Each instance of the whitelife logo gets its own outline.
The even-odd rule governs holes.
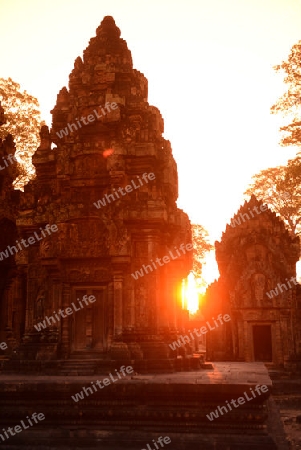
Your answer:
[[[96,202],[93,203],[96,208],[100,209],[102,205],[103,207],[106,206],[106,199],[110,204],[112,199],[112,201],[114,201],[120,198],[116,191],[115,187],[114,189],[114,193],[104,195],[106,196]],[[124,186],[126,187],[124,188],[120,187],[118,188],[118,192],[123,196],[124,196],[128,193],[133,192],[133,186],[135,190],[143,186],[143,183],[139,176],[138,176],[136,181],[139,181],[140,185],[135,185],[135,180],[131,180],[132,187],[131,185]],[[144,173],[142,177],[146,184],[147,182],[148,184],[148,179],[151,181],[155,179],[155,176],[153,172],[149,173],[150,174]],[[123,192],[123,188],[127,192],[125,193]],[[114,198],[114,195],[118,196],[116,197],[118,198]],[[110,199],[111,196],[111,201]]]
[[[57,314],[55,310],[53,313],[54,315],[59,322],[60,320],[60,316],[59,318],[58,313],[61,317],[65,318],[64,313],[66,313],[68,317],[70,315],[74,312],[79,311],[84,308],[84,307],[78,297],[77,299],[81,308],[76,308],[76,306],[73,301],[71,304],[73,308],[69,307],[68,307],[63,311],[60,309]],[[50,319],[54,325],[56,322],[55,318],[52,316],[48,317],[47,315],[43,321],[44,322],[39,322],[38,324],[34,325],[35,328],[38,332],[47,327],[46,321],[50,327],[51,323]],[[91,295],[90,296],[84,295],[82,299],[83,303],[84,301],[87,307],[89,305],[88,301],[93,304],[96,300],[95,296]]]
[[[25,239],[20,239],[21,243],[17,240],[16,243],[19,249],[19,251],[16,246],[9,246],[8,245],[7,250],[0,252],[0,261],[14,254],[12,250],[16,253],[23,250],[21,244],[26,248],[30,246],[29,245],[32,245],[37,241],[35,240],[39,241],[47,237],[45,233],[46,230],[48,234],[48,236],[52,233],[54,233],[58,231],[58,229],[57,225],[53,224],[54,225],[47,224],[44,230],[40,227],[42,237],[38,237],[40,236],[35,231],[34,234],[35,237],[32,236],[27,239],[28,242],[28,246]],[[9,254],[10,251],[10,255]]]
[[[226,401],[227,406],[218,406],[218,410],[217,408],[213,413],[213,411],[208,415],[205,416],[211,421],[219,417],[219,413],[222,415],[227,412],[232,411],[232,407],[230,405],[228,401]],[[239,397],[239,398],[235,400],[233,399],[229,402],[236,408],[237,408],[241,405],[245,404],[245,400],[244,397]],[[268,387],[265,385],[256,385],[255,389],[259,397],[261,394],[261,392],[264,393],[268,392]],[[250,390],[253,397],[249,398],[247,392],[244,392],[244,395],[247,401],[250,401],[254,399],[252,398],[256,398],[256,394],[250,386]],[[238,404],[237,406],[236,402],[237,400]],[[228,411],[227,409],[228,406]]]
[[[83,390],[78,393],[75,394],[75,396],[71,396],[73,400],[73,401],[77,402],[84,399],[84,394],[89,397],[89,393],[92,394],[97,391],[97,389],[93,381],[92,382],[91,381],[92,387],[83,387]],[[111,382],[109,378],[105,378],[101,381],[97,380],[96,383],[99,388],[99,389],[103,389],[106,385],[107,386],[111,384]],[[121,366],[120,369],[119,369],[123,376],[126,376],[126,373],[131,374],[134,370],[132,366]],[[110,372],[109,376],[113,382],[113,383],[121,379],[121,376],[119,372],[115,369],[116,375],[117,373],[118,378],[114,379],[113,375]],[[101,384],[102,382],[104,385],[103,387]],[[92,388],[93,386],[94,391],[95,392],[93,392]]]
[[[5,342],[1,342],[0,345],[0,350],[4,350],[3,351],[7,349],[8,347],[7,343]]]
[[[7,156],[3,156],[2,158],[4,161],[5,167],[2,167],[0,164],[0,170],[4,170],[5,168],[9,166],[9,165],[6,159],[5,159],[6,157],[9,161],[11,165],[15,162],[17,162],[17,161],[16,157],[12,154],[8,154]]]
[[[190,342],[190,338],[186,335],[182,335],[178,340],[173,342],[174,343],[169,344],[169,346],[173,351]],[[198,336],[196,337],[200,337],[204,334],[205,335],[208,331],[213,330],[219,327],[219,325],[216,320],[212,318],[216,326],[212,328],[207,320],[206,324],[208,325],[209,329],[210,330],[208,330],[206,326],[202,326],[200,329],[200,335],[196,328],[192,331]],[[217,320],[219,320],[221,326],[224,322],[228,322],[232,319],[231,318],[228,314],[224,314],[224,316],[223,317],[221,313],[217,318]],[[188,331],[192,340],[195,339],[195,338],[190,331],[189,329]],[[187,341],[184,340],[186,339]]]
[[[7,440],[10,436],[15,436],[15,434],[16,433],[19,433],[24,430],[29,428],[30,427],[26,425],[22,419],[21,422],[22,427],[19,425],[15,425],[14,429],[15,433],[13,431],[13,427],[8,427],[6,431],[3,427],[3,434],[0,434],[0,438],[2,439],[2,443],[5,439],[3,435],[4,434]],[[38,413],[34,412],[30,419],[27,415],[26,417],[28,422],[30,426],[34,425],[31,420],[31,419],[37,424],[39,419],[41,421],[45,419],[45,415],[42,413]],[[9,431],[10,435],[9,437],[8,433]]]
[[[80,122],[81,120],[84,125],[88,125],[96,120],[104,116],[112,109],[112,110],[116,110],[118,107],[117,103],[113,102],[112,103],[106,102],[105,106],[103,107],[107,109],[107,111],[104,110],[102,106],[99,106],[103,114],[98,114],[97,110],[96,109],[92,110],[96,117],[92,114],[87,115],[89,116],[83,117],[83,115],[80,119],[76,118],[77,125],[74,123],[68,123],[66,128],[62,129],[58,132],[56,132],[57,135],[60,139],[64,137],[64,136],[68,136],[69,132],[71,133],[78,130],[78,127],[83,128]],[[87,118],[88,124],[86,121]],[[71,128],[76,128],[74,129]]]
[[[254,206],[253,209],[258,215],[267,210],[268,206],[269,205],[262,205],[264,204],[260,205],[260,210],[259,212],[257,206]],[[235,218],[237,219],[231,219],[231,226],[234,227],[241,224],[241,221],[239,217]],[[243,213],[245,214],[240,213],[240,216],[244,223],[246,221],[245,217],[247,217],[247,220],[250,220],[248,213]],[[255,217],[250,208],[248,208],[249,210],[249,212],[253,219]]]
[[[164,448],[164,443],[163,445],[162,440],[165,444],[169,444],[171,441],[171,439],[167,436],[164,437],[164,439],[161,435],[157,440],[156,443],[154,439],[152,440],[154,444],[155,448],[156,449],[152,449],[149,444],[145,445],[147,446],[147,449],[140,449],[143,450],[158,450],[161,448],[157,446],[157,443],[160,443],[162,449],[163,446]]]
[[[171,256],[171,260],[170,257],[166,255],[162,257],[163,263],[161,263],[161,258],[157,257],[155,261],[162,267],[163,265],[168,263],[172,260],[176,260],[177,258],[182,256],[177,247],[175,247],[176,253],[177,251],[178,256],[174,256],[172,252],[173,251],[169,251],[169,255]],[[146,265],[146,267],[143,263],[142,269],[138,270],[131,274],[131,275],[136,281],[139,277],[143,277],[144,275],[143,271],[145,271],[145,274],[148,274],[148,270],[153,271],[153,269],[150,265]],[[193,244],[182,244],[179,246],[183,254],[187,253],[185,252],[187,251],[185,250],[189,251],[193,250]],[[153,265],[154,269],[158,268],[153,260],[150,261]],[[186,246],[186,250],[185,249]]]
[[[282,288],[284,287],[286,291],[290,288],[292,288],[290,281],[292,281],[296,286],[298,283],[295,277],[293,277],[288,281],[287,282],[288,278],[286,278],[287,285],[285,284],[278,283],[276,288],[273,290],[268,291],[270,292],[266,292],[266,294],[269,298],[270,299],[278,295],[283,292],[283,290]],[[277,287],[279,288],[279,293],[277,288]],[[287,286],[288,284],[289,288]]]

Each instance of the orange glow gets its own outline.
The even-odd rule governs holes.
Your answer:
[[[114,150],[112,149],[108,149],[103,152],[103,157],[106,158],[114,153]]]
[[[199,300],[197,288],[193,273],[191,271],[187,278],[182,281],[182,303],[183,309],[188,309],[191,314],[194,314],[199,308]]]
[[[300,0],[231,0],[174,2],[170,0],[148,2],[113,0],[108,3],[95,0],[54,2],[40,2],[36,0],[12,0],[1,3],[0,28],[1,42],[10,42],[1,48],[1,77],[11,77],[40,101],[43,118],[50,127],[52,119],[49,112],[53,108],[57,94],[63,86],[68,86],[68,77],[77,56],[81,56],[104,16],[112,14],[132,54],[135,68],[144,73],[149,83],[149,104],[159,108],[164,119],[164,137],[170,141],[179,172],[179,193],[178,206],[188,214],[192,223],[201,223],[209,232],[212,240],[218,240],[227,223],[243,201],[243,193],[254,174],[263,169],[285,163],[288,158],[295,156],[296,149],[279,147],[279,127],[284,123],[280,117],[270,115],[270,107],[285,89],[282,77],[274,72],[272,67],[286,59],[292,45],[300,39],[301,5]],[[190,77],[185,95],[178,95],[178,88],[187,77],[187,65]],[[242,161],[241,141],[245,144],[244,152],[248,163]],[[216,132],[217,108],[219,118],[219,133]],[[53,23],[57,23],[55,37],[51,32]],[[129,4],[132,4],[133,14],[128,14]],[[190,133],[183,133],[183,127],[189,127]],[[66,19],[72,10],[72,22]],[[185,55],[186,65],[178,55]],[[38,29],[39,40],[32,31]],[[250,133],[250,129],[256,129],[258,133]],[[200,153],[200,145],[207,151]],[[104,159],[109,155],[105,149]]]

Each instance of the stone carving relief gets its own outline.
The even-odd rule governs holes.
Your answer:
[[[148,325],[148,310],[147,293],[147,289],[144,281],[137,281],[135,285],[135,322],[137,327],[142,327],[140,328],[147,327]]]
[[[33,228],[37,231],[48,223],[57,225],[58,231],[17,254],[15,260],[28,275],[27,298],[30,327],[33,319],[39,321],[61,306],[64,297],[48,286],[82,283],[86,286],[111,284],[114,269],[128,282],[120,296],[128,302],[123,311],[123,319],[127,317],[132,326],[144,328],[155,326],[159,305],[151,300],[154,285],[159,292],[163,282],[159,271],[153,271],[141,285],[138,281],[135,288],[129,273],[129,263],[139,269],[154,248],[154,257],[190,240],[190,225],[188,216],[176,206],[177,188],[177,170],[170,143],[163,138],[163,121],[158,109],[149,105],[147,101],[148,83],[144,75],[132,68],[131,54],[124,41],[115,41],[113,50],[109,38],[117,31],[114,21],[108,18],[100,28],[101,34],[90,43],[83,58],[77,59],[70,77],[69,90],[62,88],[57,97],[57,102],[52,111],[52,128],[42,127],[40,148],[33,159],[37,176],[25,188],[17,218],[17,225],[20,236],[31,236]],[[129,185],[139,174],[156,172],[156,180],[151,183],[145,183],[128,195],[113,200],[100,208],[96,208],[92,203],[122,187]],[[106,102],[116,102],[119,107],[87,124],[78,125],[79,118],[103,113],[101,109]],[[190,253],[178,263],[177,276],[184,277],[190,267]],[[167,277],[176,278],[170,264],[164,268]],[[133,255],[133,235],[137,239],[136,254]],[[114,305],[109,304],[111,317],[114,311]],[[55,152],[51,148],[51,141],[56,144]],[[114,333],[113,318],[109,325]],[[67,125],[76,124],[71,130]],[[138,298],[133,298],[135,289]],[[151,232],[155,227],[159,233]],[[132,318],[136,314],[138,323]],[[21,261],[23,253],[27,257]],[[114,256],[127,256],[120,259]],[[67,134],[60,132],[67,129]]]
[[[265,276],[262,274],[258,274],[258,273],[253,275],[252,280],[252,291],[258,305],[264,300],[265,296]]]
[[[52,256],[51,248],[52,249],[51,243],[49,239],[44,239],[44,240],[40,242],[39,253],[40,251],[40,256],[43,257]]]
[[[44,319],[45,315],[45,290],[44,288],[40,288],[35,301],[35,317],[37,320],[42,319]]]
[[[105,228],[101,221],[89,221],[89,222],[82,220],[81,222],[70,224],[59,224],[59,234],[56,239],[52,238],[53,244],[56,249],[57,254],[64,256],[73,257],[105,256],[108,252],[106,243]]]

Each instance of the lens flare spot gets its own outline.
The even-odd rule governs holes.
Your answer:
[[[103,152],[103,157],[106,158],[113,154],[114,152],[114,150],[112,149],[108,149]]]

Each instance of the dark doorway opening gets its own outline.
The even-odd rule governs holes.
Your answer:
[[[254,357],[255,361],[272,362],[272,344],[271,325],[253,325],[253,339]]]

